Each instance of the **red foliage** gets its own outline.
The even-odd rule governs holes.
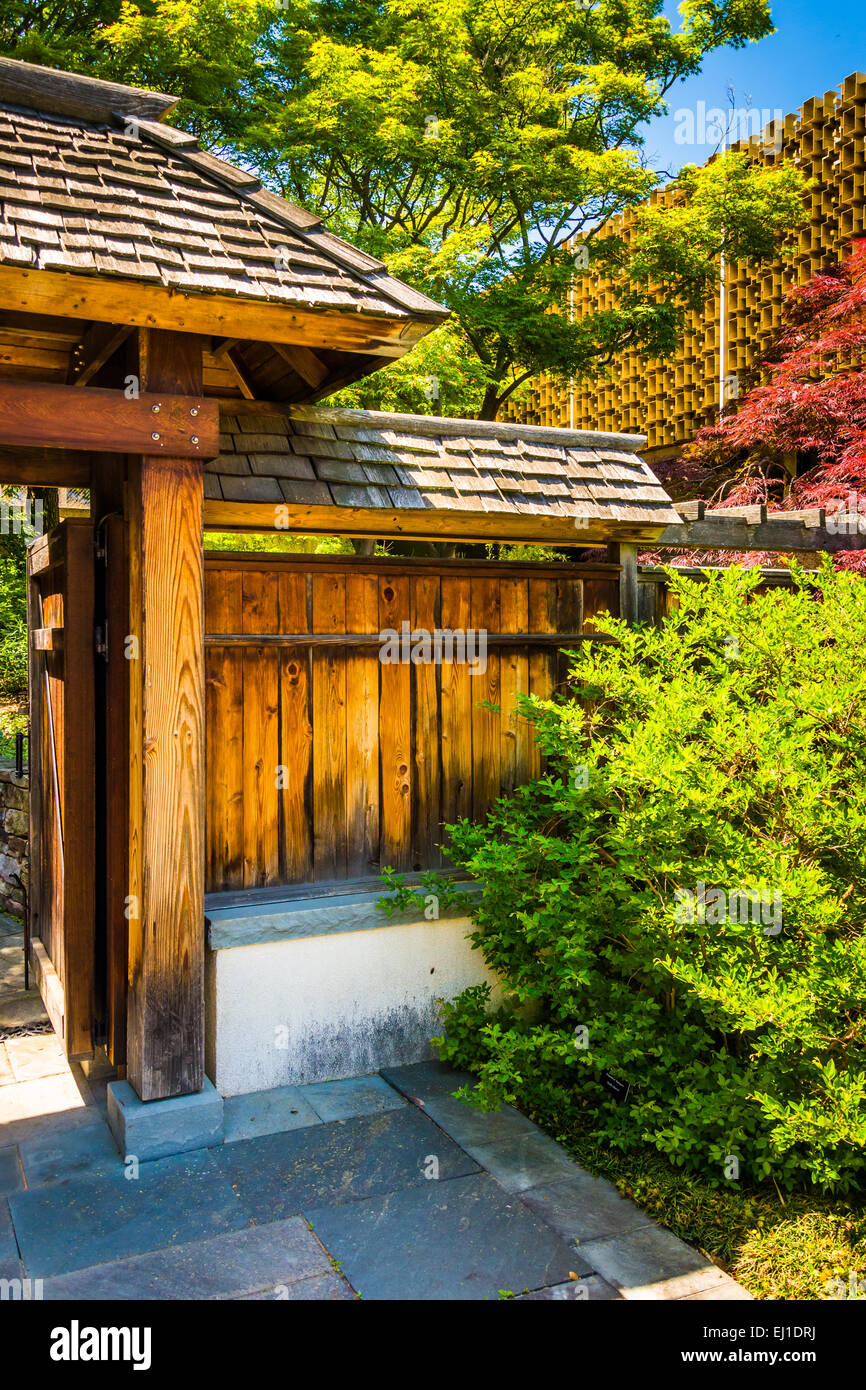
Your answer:
[[[789,291],[784,308],[784,328],[765,366],[770,382],[750,389],[736,412],[725,415],[718,424],[701,430],[676,464],[664,469],[666,482],[675,497],[702,495],[732,506],[765,501],[773,510],[822,506],[829,512],[866,510],[866,240],[855,242],[849,258],[839,266],[815,276],[806,286]],[[837,566],[866,572],[866,552],[844,552],[836,558]],[[713,563],[762,563],[758,555],[734,556],[729,553]],[[798,475],[792,478],[787,463],[793,455],[798,459]],[[692,555],[688,563],[707,562]]]

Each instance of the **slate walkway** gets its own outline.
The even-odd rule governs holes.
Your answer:
[[[140,1164],[137,1174],[118,1157],[105,1122],[105,1082],[87,1081],[78,1067],[68,1067],[53,1036],[8,1039],[0,1053],[0,1278],[41,1279],[44,1299],[78,1299],[485,1300],[743,1299],[750,1296],[714,1265],[654,1222],[607,1183],[588,1174],[538,1128],[510,1107],[485,1116],[450,1095],[466,1078],[436,1063],[386,1070],[380,1075],[267,1092],[226,1101],[226,1143],[216,1148]]]
[[[38,990],[31,978],[29,991],[24,991],[24,936],[21,922],[0,912],[0,1029],[14,1028],[38,1022],[48,1022]]]

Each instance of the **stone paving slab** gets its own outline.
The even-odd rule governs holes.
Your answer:
[[[330,1261],[304,1221],[298,1217],[164,1248],[45,1280],[43,1297],[47,1300],[193,1300],[234,1299],[261,1292],[262,1297],[291,1297],[289,1291],[296,1282],[333,1274]]]
[[[356,1301],[356,1296],[345,1279],[332,1272],[284,1285],[279,1291],[267,1290],[241,1296],[244,1301]]]
[[[622,1295],[598,1275],[592,1275],[574,1281],[538,1290],[520,1296],[518,1301],[622,1301]]]
[[[37,1081],[47,1077],[69,1073],[69,1064],[55,1033],[44,1033],[7,1038],[5,1045],[8,1059],[17,1082]]]
[[[680,1298],[728,1283],[738,1288],[725,1273],[698,1252],[667,1230],[653,1224],[639,1230],[607,1239],[588,1242],[581,1245],[581,1253],[600,1274],[628,1300],[666,1300]]]
[[[5,993],[23,990],[24,982],[24,968],[23,937],[19,942],[10,937],[0,937],[0,989]]]
[[[584,1242],[623,1234],[654,1224],[653,1219],[628,1199],[621,1197],[612,1184],[583,1170],[574,1164],[574,1175],[555,1183],[536,1186],[522,1192],[521,1197],[536,1214],[551,1225],[563,1239]]]
[[[22,1273],[17,1244],[8,1203],[6,1197],[0,1197],[0,1278],[7,1279],[20,1278]]]
[[[12,1028],[39,1022],[47,1022],[47,1017],[38,989],[32,988],[26,992],[21,990],[0,992],[0,1028]]]
[[[566,1282],[578,1258],[545,1224],[537,1220],[520,1201],[505,1194],[487,1173],[444,1181],[430,1181],[421,1186],[340,1206],[305,1209],[304,1213],[327,1250],[337,1260],[350,1283],[365,1300],[497,1300],[501,1291],[513,1292]]]
[[[0,1147],[0,1195],[8,1195],[23,1188],[25,1184],[17,1146]]]
[[[28,1190],[76,1178],[86,1174],[118,1174],[123,1172],[123,1164],[108,1128],[101,1125],[94,1125],[51,1136],[36,1137],[20,1144],[20,1154]]]
[[[406,1100],[380,1076],[373,1075],[349,1079],[309,1084],[299,1088],[304,1099],[313,1109],[322,1121],[342,1120],[396,1109],[406,1104]]]
[[[286,1086],[266,1091],[228,1098],[224,1102],[224,1126],[226,1143],[278,1133],[321,1123],[321,1118],[305,1098],[302,1088],[295,1086]]]
[[[99,1111],[87,1105],[87,1098],[77,1084],[71,1072],[3,1087],[0,1091],[0,1123],[4,1142],[9,1145],[50,1133],[58,1133],[63,1130],[103,1124]]]
[[[507,1192],[516,1194],[524,1205],[541,1218],[573,1249],[579,1243],[581,1260],[624,1299],[673,1300],[716,1289],[718,1298],[743,1298],[745,1291],[701,1254],[658,1225],[632,1203],[620,1197],[612,1185],[584,1171],[563,1148],[524,1117],[518,1116],[529,1131],[508,1136],[508,1123],[499,1120],[511,1107],[502,1107],[491,1116],[476,1111],[478,1129],[466,1125],[458,1108],[467,1106],[443,1093],[446,1081],[440,1072],[423,1070],[428,1064],[398,1069],[402,1093],[413,1095],[449,1134],[459,1138],[464,1148]],[[479,1127],[485,1118],[491,1122],[486,1137]]]
[[[728,1276],[724,1276],[723,1280],[711,1287],[682,1296],[682,1301],[753,1301],[752,1296],[741,1286]]]
[[[15,1076],[7,1056],[5,1043],[0,1043],[0,1087],[9,1084],[15,1084]]]
[[[481,1166],[491,1173],[505,1190],[520,1194],[528,1189],[570,1178],[581,1171],[567,1152],[551,1138],[534,1126],[531,1131],[504,1142],[486,1142],[469,1143],[463,1146]]]
[[[84,1177],[14,1195],[10,1200],[13,1222],[29,1277],[47,1277],[242,1228],[249,1224],[249,1215],[229,1181],[222,1175],[209,1150],[141,1164],[138,1180],[127,1180],[124,1175]]]
[[[348,1202],[426,1183],[424,1172],[432,1155],[438,1162],[440,1177],[445,1179],[478,1172],[478,1165],[412,1106],[392,1111],[229,1144],[211,1152],[221,1172],[229,1179],[251,1217],[261,1222],[298,1214],[305,1208]]]
[[[454,1140],[466,1148],[475,1145],[494,1146],[540,1133],[535,1125],[511,1106],[503,1105],[496,1111],[484,1112],[463,1101],[446,1095],[428,1094],[417,1102],[428,1116],[444,1129]]]
[[[433,1061],[402,1066],[381,1068],[380,1074],[389,1084],[411,1100],[426,1099],[434,1095],[449,1096],[460,1087],[475,1084],[475,1078],[469,1073],[456,1070],[441,1062]]]

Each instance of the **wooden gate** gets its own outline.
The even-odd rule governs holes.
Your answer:
[[[91,1056],[93,1052],[95,950],[94,715],[94,586],[93,527],[87,519],[65,521],[32,545],[28,555],[28,613],[30,637],[30,901],[31,960],[47,1011],[69,1058]]]

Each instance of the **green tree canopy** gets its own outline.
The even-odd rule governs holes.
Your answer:
[[[674,350],[683,313],[715,283],[719,253],[755,261],[775,252],[782,236],[801,216],[799,175],[732,155],[685,174],[676,206],[645,208],[646,199],[663,177],[645,164],[642,133],[679,81],[698,72],[707,53],[726,45],[740,47],[773,31],[766,0],[684,0],[677,33],[662,13],[661,0],[416,0],[270,0],[154,0],[137,5],[87,0],[69,10],[23,0],[8,6],[0,39],[6,52],[168,90],[183,97],[176,119],[211,146],[259,171],[267,186],[323,215],[331,229],[386,261],[391,271],[448,304],[454,316],[408,358],[343,395],[359,403],[492,416],[529,377],[544,372],[559,377],[596,372],[625,346],[660,355]],[[615,305],[573,322],[565,311],[576,242],[586,246],[594,267],[612,273]],[[628,246],[604,232],[614,215],[641,207],[639,236]]]

